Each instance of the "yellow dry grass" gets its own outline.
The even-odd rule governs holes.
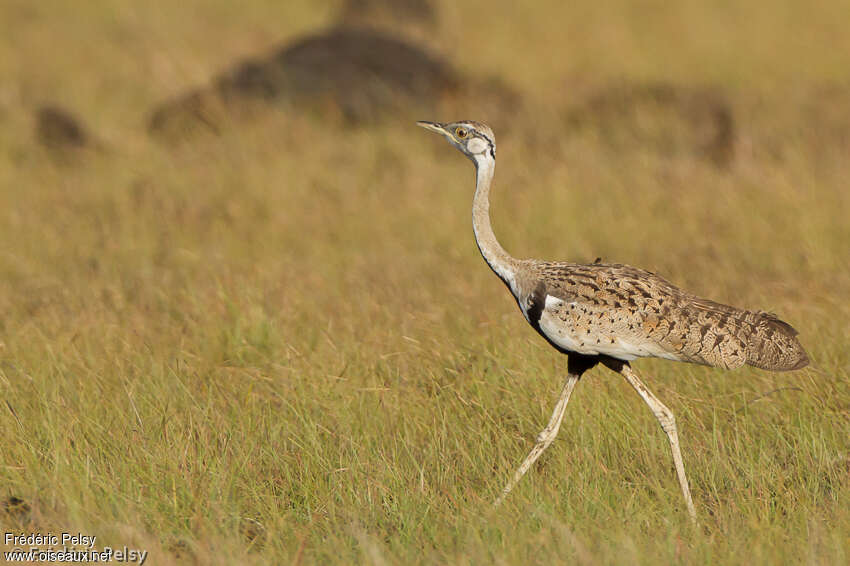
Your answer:
[[[724,371],[648,359],[634,365],[676,415],[701,526],[689,526],[664,439],[649,411],[621,379],[600,369],[587,374],[573,396],[560,437],[496,514],[487,508],[548,418],[566,363],[526,326],[509,295],[477,255],[469,224],[472,166],[443,143],[404,121],[348,130],[279,110],[196,143],[171,148],[148,139],[144,118],[155,103],[204,81],[231,62],[327,23],[336,7],[305,2],[9,2],[0,11],[0,499],[19,498],[26,504],[0,512],[4,532],[78,531],[99,536],[99,544],[148,549],[151,563],[554,563],[841,564],[850,559],[850,337],[850,220],[849,98],[822,92],[849,92],[850,46],[846,1],[822,2],[538,3],[482,2],[444,3],[436,45],[468,73],[497,75],[520,91],[528,104],[515,116],[494,116],[500,154],[493,199],[495,229],[507,249],[518,256],[591,262],[597,256],[657,271],[686,289],[722,302],[774,311],[798,329],[814,363],[801,372]],[[580,87],[626,80],[712,85],[727,92],[740,127],[735,162],[725,170],[695,158],[636,147],[616,152],[592,135],[567,136],[558,114]],[[103,147],[60,161],[35,144],[31,116],[40,103],[60,103],[81,116]],[[473,116],[421,116],[449,120]]]

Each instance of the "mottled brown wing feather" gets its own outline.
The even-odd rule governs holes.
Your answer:
[[[796,337],[797,331],[771,313],[744,310],[691,295],[651,272],[620,264],[582,264],[535,262],[533,266],[537,280],[545,284],[545,293],[583,306],[577,312],[587,320],[567,320],[573,329],[579,323],[583,332],[615,342],[629,345],[638,356],[657,356],[731,369],[747,364],[776,371],[799,369],[808,364],[808,357]]]
[[[779,319],[775,314],[762,311],[752,311],[740,309],[689,295],[690,303],[694,310],[707,313],[706,318],[714,323],[712,329],[715,333],[725,336],[744,345],[745,363],[759,368],[779,371],[800,369],[808,364],[808,356],[796,337],[798,333],[791,325]]]

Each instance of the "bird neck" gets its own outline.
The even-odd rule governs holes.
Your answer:
[[[473,227],[476,241],[479,249],[485,260],[494,272],[507,284],[513,289],[514,276],[518,261],[507,253],[499,243],[492,229],[489,211],[489,195],[495,168],[495,159],[488,154],[478,155],[475,160],[476,170],[476,190],[473,202]]]

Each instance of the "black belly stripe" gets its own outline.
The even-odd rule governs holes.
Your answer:
[[[540,320],[545,307],[546,289],[544,282],[539,282],[528,298],[527,315],[531,326],[538,332],[542,334],[543,333],[540,327]]]
[[[547,294],[545,283],[539,282],[532,293],[529,296],[527,300],[527,307],[526,311],[529,323],[550,345],[560,352],[566,354],[574,353],[564,348],[555,342],[548,336],[543,331],[540,326],[540,320],[544,311]]]

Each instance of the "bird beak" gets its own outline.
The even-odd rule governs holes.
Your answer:
[[[449,136],[449,134],[444,128],[441,124],[435,122],[425,121],[417,121],[417,125],[426,129],[434,132],[439,133],[445,136]]]

